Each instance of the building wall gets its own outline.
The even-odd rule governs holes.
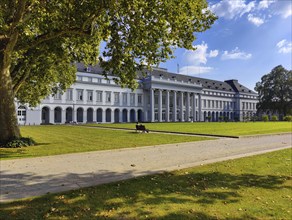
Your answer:
[[[60,124],[76,122],[79,123],[111,123],[118,122],[157,121],[161,122],[178,121],[218,121],[224,118],[230,120],[242,120],[247,116],[251,116],[256,113],[257,94],[248,94],[232,91],[225,91],[205,88],[201,83],[191,81],[177,80],[173,77],[149,76],[141,80],[139,88],[134,91],[126,88],[122,88],[114,83],[112,78],[106,79],[99,74],[84,72],[77,72],[77,81],[63,94],[59,93],[46,97],[37,107],[33,108],[17,103],[17,111],[20,124],[32,125],[35,124]]]

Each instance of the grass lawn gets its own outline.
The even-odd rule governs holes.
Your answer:
[[[226,135],[233,136],[240,136],[249,135],[264,134],[275,133],[288,132],[292,131],[292,122],[227,122],[229,123],[221,122],[222,123],[216,122],[197,122],[193,123],[185,122],[183,123],[145,123],[146,127],[151,130],[169,131],[182,132],[204,134]],[[91,126],[104,126],[124,128],[135,128],[135,123],[122,123],[120,124],[91,124]]]
[[[147,134],[137,133],[133,131],[113,130],[107,129],[90,128],[78,126],[56,126],[25,126],[21,127],[22,136],[27,137],[32,137],[38,144],[34,146],[23,148],[8,149],[4,148],[0,148],[0,153],[1,159],[6,159],[30,157],[54,155],[61,154],[82,152],[115,149],[132,147],[136,147],[175,143],[208,140],[208,138],[189,136],[170,135],[150,133]]]
[[[72,191],[64,193],[50,194],[41,197],[1,204],[0,219],[118,219],[183,219],[243,219],[292,219],[292,210],[291,203],[292,197],[291,158],[292,150],[288,149],[261,155],[218,163],[167,173],[137,178],[130,180]]]

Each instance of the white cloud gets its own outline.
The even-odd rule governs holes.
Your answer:
[[[188,63],[197,64],[206,64],[207,62],[207,53],[208,45],[204,42],[201,43],[203,44],[197,45],[195,46],[196,50],[187,50],[184,55]]]
[[[277,1],[271,0],[263,0],[259,2],[258,8],[261,9],[265,9],[269,8],[270,5],[276,2]]]
[[[213,70],[213,67],[200,66],[192,65],[190,66],[185,66],[181,68],[180,69],[180,74],[187,75],[192,75],[208,73]]]
[[[277,49],[278,47],[278,52],[281,53],[291,53],[292,51],[292,43],[291,41],[289,42],[285,39],[280,41],[276,44]]]
[[[187,50],[184,54],[184,58],[186,59],[187,63],[189,63],[193,65],[206,64],[207,62],[207,58],[213,58],[218,56],[219,52],[218,50],[210,50],[212,51],[208,52],[208,47],[207,43],[203,42],[201,44],[194,46],[197,49],[193,50]]]
[[[240,17],[245,14],[251,12],[255,7],[255,3],[256,2],[252,1],[246,4],[246,1],[244,0],[232,0],[234,1],[226,0],[219,1],[220,2],[210,6],[210,8],[217,16],[226,18],[227,19],[231,19],[235,18]]]
[[[252,54],[240,51],[238,47],[235,48],[235,49],[229,52],[228,51],[224,51],[221,57],[222,60],[236,59],[240,59],[245,60],[250,59],[252,56]]]
[[[281,15],[283,19],[284,18],[287,18],[292,15],[292,2],[290,1],[277,1],[277,5],[276,3],[273,8],[274,9],[274,13],[278,15]]]
[[[211,50],[208,56],[211,58],[216,57],[218,56],[219,52],[218,50]]]
[[[249,21],[255,25],[258,26],[262,25],[264,22],[264,20],[259,17],[255,17],[254,15],[250,14],[248,14],[248,21]]]

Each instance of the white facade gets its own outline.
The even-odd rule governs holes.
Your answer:
[[[88,123],[95,123],[142,122],[166,122],[189,121],[218,121],[223,119],[228,120],[241,120],[246,116],[253,116],[256,112],[256,104],[258,100],[256,93],[239,84],[236,79],[223,82],[171,73],[168,72],[164,69],[155,69],[146,76],[139,79],[139,88],[134,91],[126,88],[122,88],[114,83],[113,78],[105,79],[100,73],[100,69],[89,71],[83,68],[79,68],[77,74],[77,81],[63,94],[59,93],[49,96],[41,102],[39,106],[33,108],[17,103],[17,112],[19,123],[24,125],[53,124],[63,124],[67,122]]]

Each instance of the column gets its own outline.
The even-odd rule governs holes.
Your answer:
[[[172,108],[173,112],[173,116],[172,114],[173,120],[173,122],[176,122],[177,120],[177,101],[176,103],[177,99],[177,91],[173,91],[173,110]]]
[[[183,97],[183,92],[181,92],[180,107],[180,121],[183,122],[184,120],[183,103],[183,101],[184,95]]]
[[[196,95],[197,94],[193,93],[193,108],[192,106],[193,110],[193,121],[197,121],[196,114]]]
[[[115,112],[114,109],[112,109],[111,114],[111,123],[114,123]]]
[[[201,98],[201,94],[198,94],[198,106],[199,110],[198,108],[198,114],[199,116],[198,121],[202,121],[202,114],[201,116],[202,112],[202,107]]]
[[[150,89],[150,118],[149,118],[151,122],[154,122],[154,89]]]
[[[166,90],[166,105],[165,120],[167,122],[169,122],[169,96],[170,98],[169,94],[169,90]]]
[[[158,121],[161,122],[162,122],[162,90],[158,90],[159,94],[158,99]]]
[[[102,123],[105,123],[106,121],[106,112],[103,108],[102,110]]]
[[[72,115],[72,120],[73,122],[77,122],[77,118],[76,115],[77,117],[77,112],[75,108],[73,106]]]
[[[55,120],[55,118],[54,109],[50,109],[49,114],[49,123],[53,124]]]
[[[97,120],[97,111],[93,109],[93,122],[96,122]]]
[[[87,121],[87,109],[84,109],[83,114],[83,123],[86,123]]]
[[[123,106],[123,96],[122,98],[123,95],[122,94],[124,93],[120,92],[119,95],[119,106]]]
[[[127,112],[127,122],[130,122],[130,109],[128,109]]]
[[[63,125],[66,121],[66,110],[62,110],[61,113],[61,122]]]
[[[186,121],[189,121],[190,119],[190,94],[191,93],[187,92],[187,96],[186,99],[187,97],[186,104]]]
[[[119,122],[123,122],[123,109],[120,109],[119,114]]]

